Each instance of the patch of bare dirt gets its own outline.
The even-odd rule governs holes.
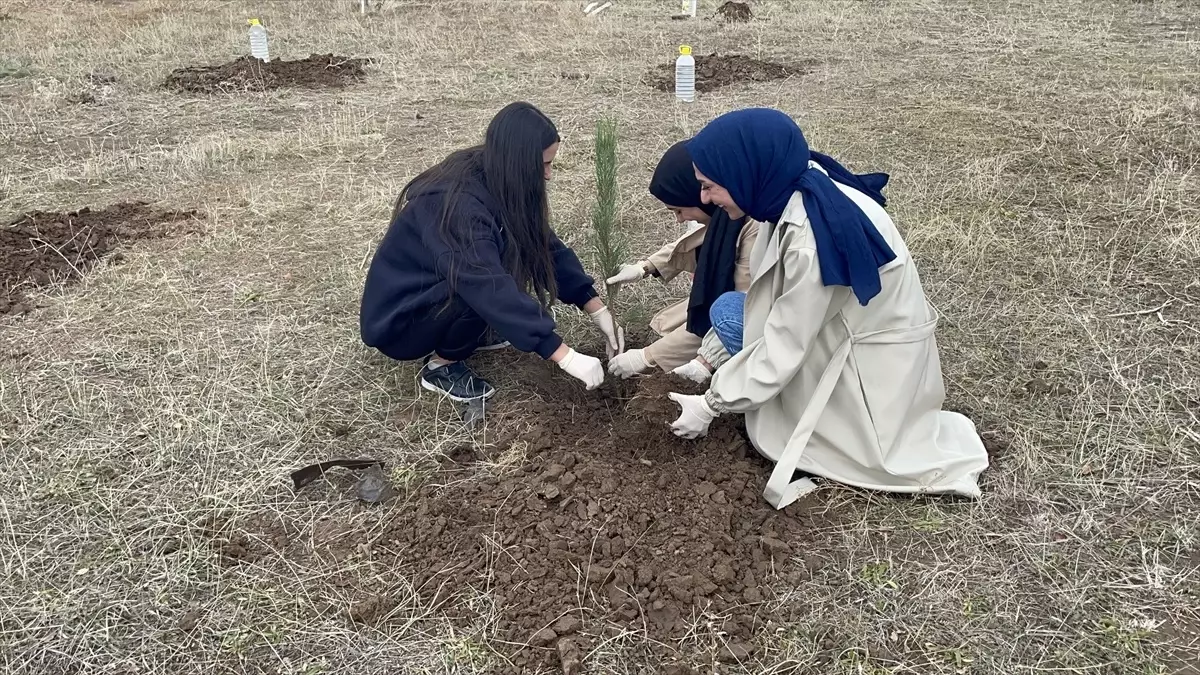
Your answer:
[[[313,54],[303,60],[273,60],[266,63],[250,56],[244,56],[222,65],[188,67],[175,70],[167,77],[164,86],[176,90],[198,93],[261,91],[289,87],[318,89],[329,88],[341,88],[365,78],[368,59]]]
[[[36,211],[21,216],[0,230],[0,315],[17,315],[33,309],[24,294],[23,289],[76,280],[120,244],[141,240],[197,232],[197,211],[169,211],[153,208],[146,202],[125,202],[94,210],[86,208],[70,213]]]
[[[721,55],[715,53],[708,55],[696,55],[696,91],[705,92],[741,83],[774,81],[810,73],[815,64],[809,63],[784,64],[756,59],[742,55]],[[674,91],[675,66],[673,61],[653,68],[647,75],[647,81],[652,87],[664,91]]]
[[[755,638],[768,624],[803,609],[791,603],[775,606],[777,582],[811,574],[824,561],[810,552],[819,548],[820,530],[834,524],[830,516],[815,509],[816,498],[776,512],[761,497],[770,466],[749,445],[734,416],[716,421],[706,439],[685,442],[668,429],[678,407],[666,398],[667,391],[695,391],[695,385],[662,377],[606,385],[598,394],[585,392],[551,369],[531,368],[521,380],[544,402],[524,403],[519,412],[534,423],[528,433],[498,443],[497,454],[516,444],[527,445],[525,463],[506,474],[481,473],[470,480],[454,479],[428,481],[371,545],[377,558],[407,575],[426,601],[470,617],[465,601],[469,588],[490,594],[501,611],[499,643],[511,643],[513,671],[545,665],[576,673],[590,644],[622,630],[646,631],[652,643],[668,645],[684,637],[692,625],[715,623],[726,634],[721,654],[661,654],[665,662],[682,657],[697,663],[746,658],[755,652]],[[351,610],[359,622],[374,613]],[[363,543],[348,537],[343,544],[350,547]]]
[[[728,22],[734,23],[743,22],[748,22],[753,18],[753,14],[749,5],[743,2],[729,1],[721,5],[717,11],[717,16]]]

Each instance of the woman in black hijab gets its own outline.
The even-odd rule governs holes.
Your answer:
[[[758,224],[747,218],[732,220],[723,210],[701,202],[700,187],[685,141],[673,145],[659,161],[648,190],[675,214],[679,223],[696,223],[684,235],[644,261],[623,266],[617,274],[607,280],[610,285],[626,284],[652,275],[667,283],[681,272],[694,272],[691,291],[687,299],[660,312],[651,322],[651,327],[662,337],[646,348],[627,351],[609,361],[608,373],[627,378],[656,366],[696,381],[707,380],[711,370],[697,356],[703,340],[710,332],[709,310],[714,300],[728,291],[745,291],[749,285],[749,254],[757,234]]]

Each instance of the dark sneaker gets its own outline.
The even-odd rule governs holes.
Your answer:
[[[484,335],[480,346],[475,350],[480,351],[489,351],[502,349],[511,346],[509,342],[504,340],[491,330],[489,329]]]
[[[477,399],[485,399],[495,394],[495,388],[463,362],[456,362],[431,370],[428,364],[420,371],[420,383],[424,389],[438,393],[458,402],[465,402]]]

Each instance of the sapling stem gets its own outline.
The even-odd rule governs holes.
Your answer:
[[[616,121],[611,118],[603,118],[597,122],[595,136],[595,169],[597,198],[592,210],[592,239],[596,255],[606,279],[616,274],[625,258],[626,244],[624,235],[617,223],[617,148],[618,142]],[[606,304],[610,311],[614,334],[619,330],[615,303],[619,288],[606,283]]]

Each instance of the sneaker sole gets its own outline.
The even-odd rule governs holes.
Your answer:
[[[481,399],[488,399],[496,393],[496,389],[494,387],[486,394],[482,396],[465,398],[455,396],[446,391],[431,384],[422,378],[418,378],[421,387],[429,391],[436,393],[456,402],[463,403]]]

